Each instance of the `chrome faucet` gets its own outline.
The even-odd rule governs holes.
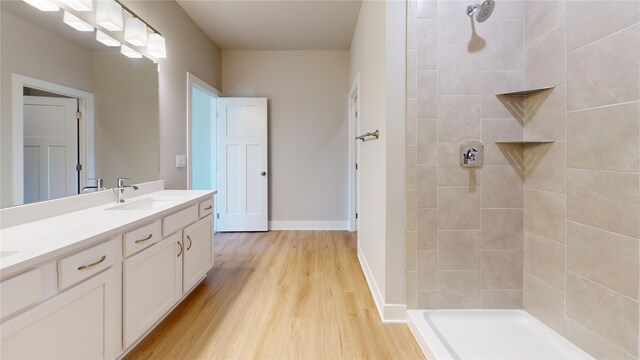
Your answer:
[[[104,186],[104,182],[103,178],[91,178],[87,180],[95,180],[96,183],[95,186],[86,186],[82,188],[82,192],[88,192],[86,191],[92,189],[96,189],[96,191],[99,191],[106,190],[106,187]]]
[[[124,203],[125,201],[124,196],[124,192],[126,188],[133,188],[133,190],[138,190],[138,186],[132,185],[126,185],[126,180],[131,179],[129,178],[118,178],[117,181],[117,187],[113,189],[116,194],[118,203]]]
[[[464,164],[468,164],[470,162],[475,162],[476,160],[476,155],[478,152],[479,151],[474,148],[470,148],[465,152],[463,154],[463,158]]]

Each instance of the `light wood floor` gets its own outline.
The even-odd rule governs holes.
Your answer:
[[[355,236],[347,232],[299,232],[274,232],[265,233],[244,233],[216,234],[215,248],[217,252],[215,266],[201,285],[141,343],[128,355],[126,359],[216,359],[220,358],[241,359],[423,359],[422,353],[406,325],[382,325],[363,274],[357,261]]]

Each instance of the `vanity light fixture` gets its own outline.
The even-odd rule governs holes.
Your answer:
[[[55,4],[52,2],[48,0],[22,0],[26,3],[42,11],[59,11],[59,7]]]
[[[107,46],[112,47],[122,46],[121,45],[121,43],[112,37],[97,29],[96,34],[96,40]]]
[[[74,15],[66,11],[65,10],[63,17],[63,22],[73,28],[77,30],[82,32],[86,32],[93,31],[94,27],[80,19]]]
[[[92,4],[92,0],[59,0],[63,3],[71,8],[76,11],[91,11],[93,8]]]
[[[134,17],[128,17],[125,21],[124,39],[132,45],[141,47],[147,45],[147,29],[146,24],[139,19]]]
[[[126,56],[130,58],[142,58],[142,54],[136,51],[125,45],[121,45],[121,53]]]
[[[123,19],[122,8],[120,4],[113,0],[96,0],[96,22],[101,26],[110,31],[123,31]]]
[[[151,33],[148,37],[147,52],[148,53],[155,58],[167,58],[165,40],[160,34],[155,33]]]

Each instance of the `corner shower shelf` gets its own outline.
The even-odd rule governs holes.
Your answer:
[[[511,140],[507,141],[496,141],[495,143],[499,145],[502,144],[513,144],[526,146],[529,145],[536,145],[553,143],[556,141],[552,140]]]
[[[524,90],[520,91],[497,94],[495,95],[497,96],[525,96],[530,95],[548,90],[550,90],[556,88],[552,86],[553,87],[548,87],[533,89]]]

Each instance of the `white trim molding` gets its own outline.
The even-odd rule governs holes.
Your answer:
[[[376,306],[382,322],[385,323],[396,323],[407,324],[407,308],[406,304],[387,304],[384,302],[384,298],[374,279],[371,271],[364,255],[359,246],[358,251],[358,259]]]
[[[348,230],[349,226],[349,221],[269,221],[269,229],[272,230]]]

